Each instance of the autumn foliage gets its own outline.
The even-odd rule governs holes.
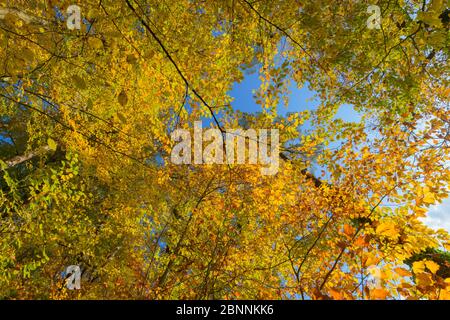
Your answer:
[[[191,0],[0,1],[0,299],[446,299],[450,299],[450,239],[448,232],[429,228],[422,222],[430,207],[448,197],[450,177],[449,3],[445,0],[375,1],[382,13],[381,29],[367,29],[367,7],[373,1],[231,0],[209,1]],[[261,175],[259,164],[221,165],[176,165],[170,162],[171,134],[176,128],[190,129],[198,119],[209,119],[209,126],[225,131],[234,128],[271,128],[280,130],[280,167],[277,175]],[[248,114],[233,109],[230,89],[249,72],[259,72],[261,85],[254,95],[261,112]],[[298,107],[299,112],[283,113],[292,84],[317,92],[318,108]],[[81,290],[67,290],[61,272],[70,264],[82,267]],[[80,31],[66,28],[66,7],[78,3],[83,20]],[[358,122],[344,122],[335,113],[351,106],[362,116]]]

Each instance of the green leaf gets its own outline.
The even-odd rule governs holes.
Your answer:
[[[0,167],[3,171],[4,170],[8,168],[8,166],[4,161],[0,159]]]

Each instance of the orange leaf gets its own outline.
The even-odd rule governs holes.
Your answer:
[[[345,224],[344,227],[344,233],[349,236],[353,236],[354,232],[355,231],[353,227],[347,224]]]
[[[408,277],[412,276],[411,272],[410,272],[407,270],[403,268],[402,268],[399,267],[394,269],[397,274],[403,277]]]
[[[333,289],[331,289],[330,288],[329,293],[334,300],[341,300],[343,299],[343,295],[340,292]]]
[[[430,274],[426,273],[420,273],[415,275],[417,284],[422,287],[426,287],[432,285],[433,282],[431,278]]]
[[[386,299],[386,298],[389,294],[389,292],[387,290],[383,289],[373,289],[371,290],[370,291],[370,297],[373,299],[382,300]]]

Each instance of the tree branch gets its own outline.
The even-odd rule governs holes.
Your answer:
[[[42,18],[40,17],[33,16],[15,8],[0,8],[0,20],[3,20],[8,14],[13,15],[15,15],[26,23],[29,24],[29,23],[33,23],[45,25],[49,23],[48,22]]]
[[[170,54],[165,46],[146,21],[139,16],[135,9],[129,1],[130,0],[125,0],[127,5],[136,16],[143,25],[147,31],[151,34],[152,38],[157,42],[173,66],[174,66],[177,72],[185,84],[194,94],[209,111],[214,121],[221,132],[223,133],[225,132],[213,111],[212,108],[196,90],[191,84],[181,70]]]
[[[46,153],[50,151],[52,149],[47,145],[44,146],[39,148],[23,155],[20,155],[6,161],[5,162],[8,166],[8,168],[10,168],[20,164],[38,156]]]

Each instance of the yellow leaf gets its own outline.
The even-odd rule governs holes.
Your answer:
[[[367,258],[366,265],[367,266],[376,265],[378,263],[379,259],[376,257],[371,255]]]
[[[432,26],[437,27],[441,27],[442,24],[441,21],[438,16],[440,14],[437,14],[433,12],[420,12],[418,15],[418,19]]]
[[[96,49],[98,49],[102,48],[103,44],[102,40],[94,37],[89,37],[88,40],[89,45]]]
[[[435,202],[435,198],[433,193],[430,190],[428,186],[425,186],[423,189],[423,197],[422,201],[427,204],[433,204]]]
[[[450,243],[446,243],[443,245],[446,250],[450,251]]]
[[[52,151],[55,151],[57,148],[57,144],[53,139],[49,138],[48,137],[47,143],[49,147]]]
[[[450,300],[450,291],[448,290],[443,290],[440,292],[439,299],[440,300]]]
[[[431,1],[431,4],[429,8],[429,11],[433,11],[439,13],[443,10],[445,5],[444,0],[435,0]]]
[[[389,237],[394,237],[398,234],[395,224],[391,222],[385,222],[381,223],[377,226],[376,231],[377,234]]]
[[[417,207],[415,208],[416,216],[419,217],[425,217],[426,215],[427,209],[419,207]]]
[[[436,263],[433,261],[425,261],[425,264],[428,269],[434,274],[439,270],[440,266]]]
[[[425,266],[424,261],[416,261],[415,263],[414,261],[412,268],[413,272],[417,274],[418,273],[424,272],[425,270]]]

